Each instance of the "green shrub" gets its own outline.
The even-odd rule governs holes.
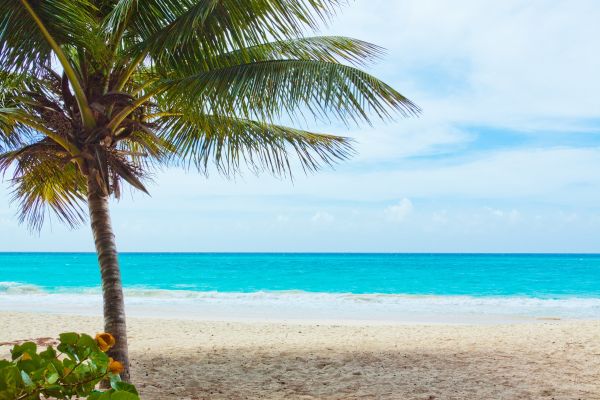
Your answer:
[[[114,339],[109,333],[98,334],[95,339],[86,334],[64,333],[60,335],[60,343],[55,350],[51,345],[46,350],[38,352],[37,344],[31,342],[15,345],[11,352],[11,360],[0,360],[0,400],[76,399],[81,398],[92,400],[140,400],[135,386],[121,381],[119,375],[123,368],[120,362],[110,359],[105,352],[114,345]],[[99,382],[106,379],[110,381],[111,389],[104,391],[95,389]]]

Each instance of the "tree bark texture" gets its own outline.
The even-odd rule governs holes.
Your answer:
[[[110,217],[108,196],[102,195],[93,178],[88,177],[88,203],[90,219],[101,275],[103,299],[104,329],[115,337],[117,343],[107,354],[114,359],[122,363],[125,368],[121,375],[121,379],[128,382],[130,378],[127,337],[125,307],[121,276],[115,240]]]

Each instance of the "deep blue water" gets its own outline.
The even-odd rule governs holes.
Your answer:
[[[369,294],[373,293],[419,295],[515,296],[545,298],[578,297],[600,297],[600,255],[493,254],[244,254],[124,253],[120,255],[124,285],[130,288],[230,292],[291,291]],[[87,253],[0,253],[0,293],[25,288],[46,291],[78,291],[99,287],[99,274],[95,255]]]

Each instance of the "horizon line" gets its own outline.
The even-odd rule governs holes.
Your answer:
[[[117,254],[188,254],[207,255],[214,254],[225,255],[229,254],[252,255],[281,255],[285,254],[302,255],[401,255],[575,255],[600,255],[600,252],[382,252],[333,251],[121,251]],[[96,254],[96,251],[0,251],[0,255],[7,254],[91,254]]]

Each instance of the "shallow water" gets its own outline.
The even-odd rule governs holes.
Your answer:
[[[385,320],[400,315],[486,314],[518,316],[552,316],[578,318],[600,318],[600,255],[458,254],[235,254],[127,253],[120,256],[124,282],[131,307],[147,308],[174,307],[192,313],[205,314],[211,310],[246,310],[242,313],[277,314],[287,315],[292,310],[300,311],[305,317],[325,313],[324,317],[346,315],[362,319],[375,316]],[[32,302],[39,306],[63,303],[93,306],[99,299],[99,277],[95,255],[87,253],[0,253],[0,309],[12,309]]]

